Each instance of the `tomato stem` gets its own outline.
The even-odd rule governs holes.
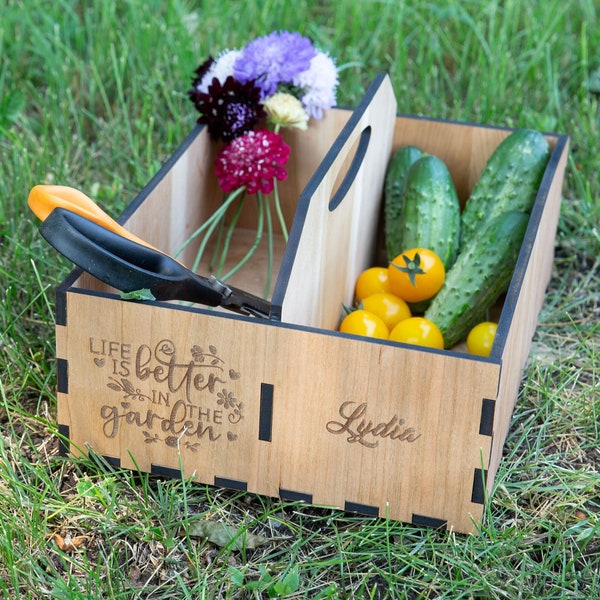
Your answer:
[[[416,252],[413,259],[402,253],[402,257],[405,263],[405,266],[400,266],[394,263],[391,263],[395,268],[407,274],[412,285],[416,287],[416,275],[423,275],[427,273],[420,267],[421,262],[421,258],[418,252]]]

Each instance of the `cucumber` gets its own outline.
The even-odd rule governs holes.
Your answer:
[[[533,204],[550,155],[549,144],[543,135],[536,131],[523,129],[515,131],[504,139],[489,158],[467,201],[461,217],[461,246],[467,245],[484,223],[502,213],[513,210],[529,213]]]
[[[424,155],[411,166],[406,176],[403,192],[403,207],[396,244],[388,249],[390,261],[404,250],[417,247],[428,248],[439,256],[446,270],[450,268],[456,257],[460,240],[460,206],[453,180],[444,162],[434,155]]]
[[[386,250],[390,261],[394,258],[403,250],[408,248],[401,248],[400,233],[403,216],[404,204],[403,190],[406,176],[413,163],[423,155],[422,151],[417,147],[409,145],[399,147],[392,155],[386,174],[384,188],[384,214]]]
[[[470,244],[461,250],[452,268],[447,272],[444,284],[427,309],[424,316],[436,324],[443,334],[445,347],[450,348],[463,339],[474,325],[483,320],[486,312],[502,293],[506,291],[510,282],[525,234],[529,218],[529,214],[519,211],[509,211],[497,216],[484,224],[479,234],[471,240]]]

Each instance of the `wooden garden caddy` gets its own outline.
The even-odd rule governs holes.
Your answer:
[[[486,494],[492,487],[553,261],[553,249],[568,149],[567,136],[548,135],[553,152],[538,194],[511,286],[503,302],[496,342],[489,358],[475,358],[459,350],[438,351],[336,333],[342,303],[351,303],[355,276],[378,259],[383,178],[393,148],[410,143],[445,160],[463,202],[492,151],[510,131],[506,129],[399,115],[389,77],[380,74],[355,110],[333,109],[306,131],[287,135],[292,148],[288,180],[279,187],[290,234],[287,246],[277,235],[271,321],[175,303],[123,301],[117,292],[77,269],[57,289],[58,420],[63,453],[95,451],[115,465],[165,475],[191,477],[204,483],[470,533],[482,519]],[[212,171],[215,151],[205,129],[197,126],[119,219],[133,232],[172,255],[222,200]],[[260,294],[266,273],[263,256],[258,256],[231,283]],[[252,232],[254,214],[249,206],[235,240],[241,253]],[[191,264],[193,247],[181,259]]]

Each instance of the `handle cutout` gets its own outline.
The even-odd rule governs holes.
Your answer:
[[[334,211],[340,204],[350,189],[364,160],[370,142],[371,134],[371,125],[365,127],[351,149],[337,177],[333,187],[333,192],[330,200],[328,206],[330,212]],[[345,167],[351,154],[355,154],[354,155],[350,164],[346,171]]]

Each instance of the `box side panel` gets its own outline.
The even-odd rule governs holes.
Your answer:
[[[406,521],[424,519],[462,531],[470,531],[482,512],[482,495],[476,487],[490,450],[489,405],[497,388],[498,366],[486,361],[467,360],[447,353],[430,352],[253,320],[130,302],[78,293],[67,293],[66,325],[57,329],[58,355],[65,369],[67,382],[59,394],[59,424],[68,435],[75,453],[91,448],[124,467],[159,473],[178,473],[181,464],[186,475],[210,484],[224,485],[272,496],[293,497]]]
[[[565,170],[568,154],[568,138],[560,138],[555,147],[534,208],[522,251],[522,258],[529,258],[521,264],[521,258],[516,270],[510,291],[515,297],[507,297],[504,314],[500,319],[511,318],[505,343],[502,353],[502,369],[497,402],[493,446],[489,469],[490,475],[488,482],[490,489],[502,455],[503,446],[510,426],[512,414],[517,397],[522,377],[548,284],[551,276],[554,257],[554,243],[559,215]],[[498,327],[504,329],[506,325],[501,321]],[[520,284],[515,279],[523,279]]]
[[[168,168],[159,172],[150,187],[144,189],[141,193],[143,200],[135,211],[131,213],[125,224],[127,228],[167,253],[174,253],[199,225],[216,209],[221,198],[215,178],[208,175],[214,160],[215,150],[205,129],[199,129],[197,135],[187,147]],[[185,263],[192,258],[191,254],[180,257]]]

